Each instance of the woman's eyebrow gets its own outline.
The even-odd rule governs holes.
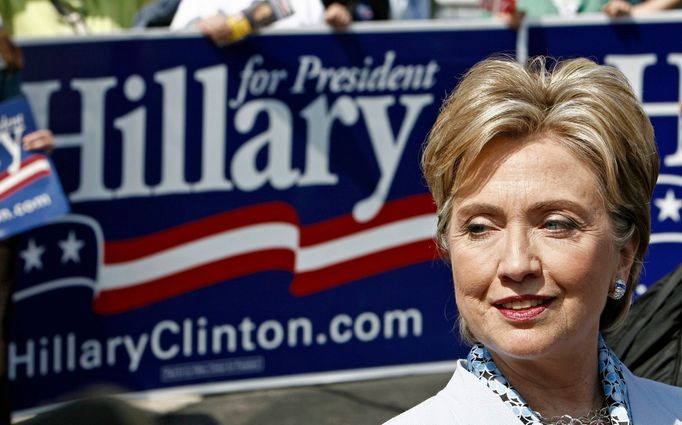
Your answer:
[[[531,210],[538,211],[564,210],[568,210],[573,211],[579,214],[579,215],[586,216],[590,214],[590,210],[580,203],[565,199],[558,199],[556,200],[552,200],[542,201],[535,203],[531,206]]]
[[[583,205],[577,202],[565,199],[556,199],[552,200],[547,200],[534,203],[530,206],[529,211],[541,211],[564,210],[573,211],[582,216],[590,216],[590,210]],[[459,206],[453,206],[454,214],[460,220],[465,219],[473,215],[482,214],[499,215],[503,215],[503,209],[499,206],[493,204],[482,202],[474,202],[472,203],[466,203]]]
[[[460,219],[467,218],[472,215],[479,214],[486,214],[497,215],[502,214],[503,210],[502,208],[494,204],[477,202],[472,203],[464,204],[460,206],[454,205],[455,215]]]

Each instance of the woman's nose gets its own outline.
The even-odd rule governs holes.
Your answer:
[[[524,229],[508,229],[500,256],[498,268],[498,276],[501,281],[507,281],[522,282],[525,278],[541,276],[541,262],[535,250],[531,235]]]

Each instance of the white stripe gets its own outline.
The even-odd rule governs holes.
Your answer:
[[[658,116],[678,116],[680,113],[680,107],[679,103],[675,102],[662,103],[655,103],[643,103],[643,108],[646,114],[653,117]]]
[[[36,295],[53,290],[71,287],[87,287],[94,290],[96,283],[93,279],[86,277],[69,277],[67,278],[57,279],[39,284],[39,285],[15,292],[12,298],[14,302],[18,302]]]
[[[297,226],[287,223],[269,223],[245,227],[216,234],[130,262],[104,266],[101,271],[100,278],[97,287],[97,291],[108,290],[133,286],[139,283],[164,277],[182,271],[230,257],[260,250],[284,248],[294,251],[298,248],[299,231]]]
[[[528,25],[522,22],[521,26],[517,29],[516,46],[516,60],[520,65],[525,66],[528,59]]]
[[[49,169],[49,162],[43,158],[20,168],[15,174],[11,174],[0,182],[0,194],[3,194],[25,180],[29,179],[36,174]]]
[[[673,185],[682,186],[682,176],[678,175],[664,174],[662,174],[658,176],[657,184],[668,184]]]
[[[663,243],[682,243],[682,232],[668,232],[664,233],[659,233],[651,234],[650,239],[650,244]]]
[[[323,268],[331,265],[367,255],[387,249],[422,240],[433,238],[436,227],[436,214],[430,214],[410,218],[376,227],[347,236],[306,248],[301,248],[297,256],[296,272],[306,272]]]

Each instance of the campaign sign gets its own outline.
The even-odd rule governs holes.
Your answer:
[[[36,129],[30,108],[25,98],[19,97],[0,103],[0,240],[43,224],[52,219],[68,212],[68,202],[62,190],[58,177],[55,173],[49,158],[44,153],[28,152],[23,149],[22,137]]]
[[[200,36],[122,36],[113,38],[25,43],[25,87],[38,121],[56,132],[58,147],[53,155],[74,213],[26,237],[22,250],[40,249],[41,268],[20,263],[8,367],[16,410],[83,394],[90,387],[104,385],[128,392],[176,387],[202,392],[299,382],[321,382],[329,371],[348,377],[409,370],[407,364],[452,361],[466,353],[453,330],[455,316],[450,272],[434,247],[435,209],[418,167],[421,146],[445,96],[469,67],[493,52],[514,52],[516,33],[493,24],[460,28],[437,24],[414,27],[384,26],[340,33],[323,30],[304,33],[281,32],[255,37],[221,50]]]
[[[642,283],[636,290],[640,295],[652,284],[673,270],[682,260],[682,122],[680,118],[682,95],[682,44],[679,37],[682,32],[682,14],[671,14],[658,17],[639,18],[635,21],[627,20],[610,21],[605,18],[566,21],[548,20],[531,24],[529,28],[529,56],[545,54],[563,58],[585,56],[616,67],[626,75],[648,114],[655,129],[656,141],[660,157],[660,174],[652,201],[652,231],[649,251],[644,260]]]

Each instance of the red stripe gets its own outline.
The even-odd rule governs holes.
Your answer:
[[[28,165],[35,162],[46,159],[46,156],[41,154],[35,154],[21,161],[20,168],[23,168]],[[7,169],[1,173],[0,174],[0,180],[1,180],[9,176],[10,174],[8,169]]]
[[[0,200],[3,200],[29,185],[35,181],[51,174],[51,169],[43,170],[36,173],[12,186],[0,195]],[[38,161],[47,160],[45,156],[40,154],[35,154],[21,161],[20,169],[25,167],[28,165]],[[1,181],[11,176],[7,168],[4,172],[0,173],[0,181]]]
[[[5,199],[9,197],[34,182],[42,178],[51,174],[50,169],[46,170],[43,170],[34,174],[29,178],[23,180],[8,189],[0,195],[0,201]]]
[[[242,276],[269,270],[282,270],[292,272],[295,260],[293,251],[288,250],[275,249],[256,252],[228,258],[190,269],[158,279],[141,283],[131,287],[102,291],[93,302],[93,310],[100,314],[115,314],[138,308],[192,291]]]
[[[210,216],[206,218],[137,238],[118,241],[106,241],[104,249],[104,263],[109,264],[125,262],[137,259],[211,235],[244,226],[272,222],[282,222],[298,224],[296,211],[289,204],[278,202],[273,202],[243,208]]]
[[[435,207],[432,198],[430,194],[419,194],[393,201],[384,205],[382,209],[376,217],[370,221],[363,223],[359,223],[349,214],[325,221],[305,226],[301,231],[300,241],[301,247],[313,245],[331,240],[380,225],[400,220],[406,218],[435,212]]]
[[[297,296],[307,296],[364,278],[382,273],[397,268],[437,259],[438,255],[436,247],[433,240],[429,239],[393,248],[317,270],[296,275],[290,287],[291,294]]]

